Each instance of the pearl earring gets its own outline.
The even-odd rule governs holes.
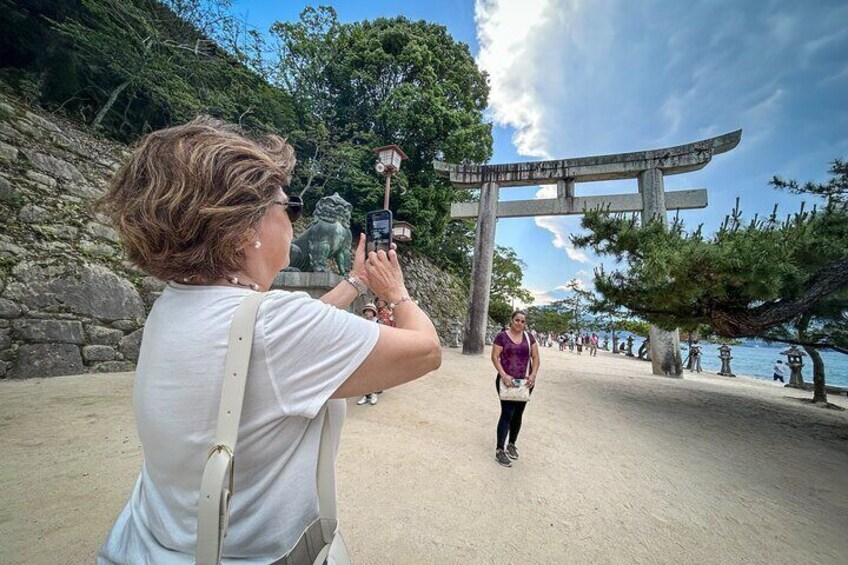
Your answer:
[[[259,249],[261,246],[261,241],[257,240],[256,240],[254,244],[254,248]]]

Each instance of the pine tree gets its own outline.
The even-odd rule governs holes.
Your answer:
[[[846,294],[848,287],[848,173],[844,161],[835,160],[830,170],[831,178],[827,183],[800,183],[773,178],[773,187],[826,198],[825,206],[807,211],[803,203],[799,212],[780,219],[777,206],[768,217],[745,221],[738,203],[715,234],[705,238],[701,226],[688,232],[678,217],[667,230],[659,221],[640,225],[635,218],[613,216],[597,210],[585,214],[582,224],[590,233],[571,238],[576,246],[590,248],[600,255],[610,255],[629,268],[608,273],[601,269],[596,271],[595,286],[605,299],[659,326],[694,331],[704,325],[717,335],[728,338],[757,337],[803,345],[814,363],[814,401],[826,401],[824,366],[818,351],[827,348],[848,354]]]

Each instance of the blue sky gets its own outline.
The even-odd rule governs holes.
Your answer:
[[[455,39],[468,43],[480,66],[490,74],[491,94],[487,118],[495,124],[495,163],[615,153],[682,144],[742,128],[742,142],[734,151],[718,156],[702,171],[666,177],[666,189],[708,188],[710,205],[704,210],[680,212],[689,225],[704,223],[708,232],[716,228],[739,195],[745,215],[768,214],[776,202],[784,213],[796,210],[801,198],[773,190],[766,184],[773,174],[804,180],[824,180],[829,162],[836,157],[848,158],[848,3],[844,1],[690,0],[544,0],[410,1],[351,0],[332,3],[343,22],[400,15],[444,24]],[[592,269],[600,263],[597,257],[571,248],[567,235],[579,230],[579,216],[499,220],[496,243],[513,247],[527,264],[524,282],[541,304],[564,295],[560,287],[576,277],[591,287]],[[238,1],[233,8],[262,30],[277,20],[293,20],[308,2]],[[577,184],[577,195],[638,191],[635,182]],[[502,189],[501,200],[536,197],[541,187]]]

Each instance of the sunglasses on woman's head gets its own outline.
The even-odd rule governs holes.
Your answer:
[[[290,196],[287,202],[274,201],[274,203],[284,207],[291,222],[297,221],[302,216],[303,202],[299,196]]]

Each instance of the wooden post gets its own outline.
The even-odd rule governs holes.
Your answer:
[[[468,323],[463,344],[463,354],[469,355],[482,354],[484,350],[484,343],[488,317],[488,309],[490,294],[498,200],[499,196],[499,185],[494,182],[484,182],[481,188],[473,262],[473,266],[468,313]]]
[[[386,175],[386,180],[384,198],[384,209],[387,210],[389,209],[390,196],[391,186],[391,179],[392,173],[388,171]]]
[[[663,376],[680,377],[682,373],[682,364],[680,352],[678,329],[669,332],[652,325],[649,334],[651,345],[651,358],[653,374]],[[662,170],[654,168],[638,173],[638,185],[642,198],[643,208],[641,214],[643,225],[654,219],[659,219],[667,225],[665,196]]]

